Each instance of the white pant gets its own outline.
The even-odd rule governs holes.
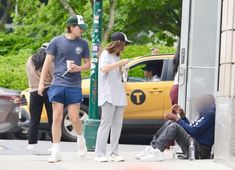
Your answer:
[[[114,106],[111,104],[106,102],[105,104],[101,106],[102,113],[100,126],[99,126],[97,134],[96,147],[95,152],[96,156],[106,156],[107,144],[108,139],[110,130],[111,129],[110,137],[111,151],[110,155],[114,154],[117,155],[118,155],[118,148],[119,140],[122,128],[124,111],[125,107],[123,106]]]

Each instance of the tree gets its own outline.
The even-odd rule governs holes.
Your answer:
[[[75,15],[76,13],[69,3],[68,2],[67,0],[60,0],[60,2],[63,6],[66,11],[71,15]]]
[[[181,6],[182,0],[137,0],[139,1],[133,0],[126,1],[124,0],[120,0],[117,8],[119,12],[116,17],[115,30],[122,30],[128,33],[134,41],[141,43],[139,40],[140,39],[139,34],[142,33],[149,35],[149,32],[153,32],[152,41],[157,38],[158,39],[163,39],[167,40],[167,39],[171,40],[170,45],[174,42],[174,36],[180,36],[181,20]]]
[[[112,29],[113,30],[115,19],[115,14],[116,10],[117,0],[109,0],[110,9],[109,10],[109,20],[107,26],[107,27],[104,33],[103,40],[105,42],[107,42],[108,39],[110,34],[111,34]]]
[[[109,40],[111,32],[122,31],[128,34],[128,35],[136,44],[144,44],[150,42],[156,43],[163,42],[163,44],[172,45],[175,40],[174,38],[180,35],[181,7],[181,0],[127,0],[103,0],[103,40],[105,41]],[[2,0],[1,2],[9,3],[9,13],[11,10],[11,15],[13,18],[14,31],[13,35],[20,36],[18,35],[24,36],[30,40],[26,41],[32,49],[37,49],[43,42],[48,41],[54,36],[62,34],[65,29],[65,22],[69,15],[79,14],[84,16],[85,20],[89,24],[89,29],[84,33],[84,37],[89,40],[91,40],[91,31],[93,23],[92,6],[93,8],[93,0],[88,1],[84,0],[18,0],[17,9],[17,13],[13,11],[16,0]]]

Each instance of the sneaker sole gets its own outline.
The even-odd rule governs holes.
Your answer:
[[[134,156],[135,159],[139,160],[146,155],[141,155],[143,156]]]
[[[80,154],[79,152],[79,157],[82,158],[86,157],[87,156],[87,152],[86,154]]]
[[[157,159],[153,160],[155,159],[150,160],[146,160],[140,159],[141,162],[162,162],[164,160],[162,159]]]
[[[54,163],[61,162],[63,160],[52,161],[48,160],[48,163]]]
[[[125,162],[125,160],[108,160],[111,162]]]
[[[103,163],[108,162],[108,160],[106,161],[100,161],[94,160],[94,162],[99,163]]]
[[[102,161],[94,159],[93,161],[97,163],[102,163],[109,162],[108,158],[107,160],[102,160]]]

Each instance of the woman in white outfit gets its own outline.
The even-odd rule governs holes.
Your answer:
[[[125,34],[121,32],[116,32],[111,36],[112,42],[108,46],[101,54],[99,58],[99,64],[98,87],[98,104],[101,108],[102,112],[101,117],[101,122],[97,133],[97,137],[95,153],[96,157],[94,159],[95,162],[100,162],[115,161],[119,162],[124,160],[118,153],[118,147],[123,121],[124,110],[127,103],[125,90],[124,85],[122,81],[122,77],[121,68],[128,63],[127,59],[120,60],[120,55],[125,48],[125,44],[130,43]],[[111,151],[108,159],[106,151],[108,138],[111,129],[110,137]]]

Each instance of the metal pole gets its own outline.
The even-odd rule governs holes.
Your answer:
[[[90,91],[89,110],[89,118],[92,119],[99,119],[98,97],[98,53],[100,49],[101,42],[102,28],[102,0],[94,0],[93,17],[93,25],[92,44],[92,61],[90,79]]]
[[[100,49],[101,44],[102,28],[102,9],[103,1],[101,0],[94,0],[93,15],[93,23],[92,44],[92,53],[91,64],[90,83],[90,87],[89,108],[89,119],[85,121],[84,126],[84,133],[86,140],[88,150],[93,151],[95,148],[96,138],[97,132],[100,122],[99,117],[98,96],[98,56]]]

